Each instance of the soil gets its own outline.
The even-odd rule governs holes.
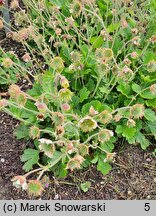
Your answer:
[[[19,123],[8,115],[0,111],[0,200],[5,199],[50,199],[69,200],[73,199],[82,200],[86,199],[87,200],[97,199],[102,200],[132,200],[136,199],[140,200],[145,199],[156,199],[156,159],[152,152],[152,148],[145,152],[139,148],[141,146],[134,146],[124,143],[118,143],[115,150],[117,153],[116,159],[112,166],[112,170],[108,175],[104,176],[96,170],[96,166],[92,166],[88,169],[70,173],[64,180],[55,179],[51,173],[49,177],[51,182],[49,186],[42,195],[43,196],[37,198],[28,196],[26,192],[19,190],[12,186],[11,178],[16,175],[20,175],[24,174],[20,157],[26,147],[32,147],[33,144],[29,141],[20,141],[16,139],[13,133],[14,129]],[[0,45],[6,50],[13,50],[19,57],[24,51],[21,45],[8,38],[3,41]],[[91,186],[88,192],[84,193],[80,188],[80,184],[86,181],[91,181]],[[4,32],[0,31],[0,40],[4,39]]]
[[[50,184],[41,197],[36,199],[73,199],[82,200],[84,199],[89,200],[96,199],[103,200],[101,199],[109,200],[116,199],[114,200],[143,199],[156,199],[156,161],[151,152],[144,152],[137,146],[133,146],[126,144],[119,144],[115,152],[118,152],[115,163],[111,165],[114,167],[111,172],[106,176],[104,176],[96,170],[96,166],[92,166],[88,169],[71,173],[63,180],[59,180],[50,175]],[[22,164],[20,160],[20,156],[26,147],[31,147],[32,143],[29,141],[19,141],[14,137],[13,132],[14,129],[19,123],[6,114],[2,112],[0,114],[0,171],[1,169],[0,178],[0,199],[35,199],[37,198],[27,196],[27,193],[17,189],[12,186],[11,178],[16,175],[24,174],[22,168]],[[87,193],[82,192],[80,189],[80,182],[91,181],[91,187]]]

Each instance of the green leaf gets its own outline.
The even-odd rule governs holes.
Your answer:
[[[129,127],[125,125],[118,125],[116,128],[116,133],[119,134],[123,134],[121,135],[127,139],[130,139],[134,137],[136,132],[136,128],[134,127]]]
[[[144,115],[145,117],[148,121],[153,121],[151,122],[155,121],[156,123],[156,115],[154,111],[150,109],[145,109]]]
[[[150,143],[141,132],[138,132],[136,138],[136,142],[140,143],[141,144],[141,148],[144,150],[146,150],[146,149],[150,144]]]
[[[132,90],[137,93],[140,93],[142,89],[141,88],[138,84],[134,83],[132,85]]]
[[[34,164],[37,164],[39,159],[39,154],[38,150],[30,149],[31,148],[25,150],[23,155],[21,156],[21,160],[22,162],[26,162],[23,167],[23,168],[26,172],[31,170]]]
[[[87,192],[91,186],[91,183],[88,181],[84,182],[86,183],[81,183],[81,186],[80,184],[81,189],[83,192]]]
[[[110,164],[108,163],[103,162],[103,160],[99,159],[98,162],[97,169],[99,172],[100,170],[103,175],[107,175],[111,170],[112,168]]]
[[[103,37],[101,36],[94,36],[96,37],[92,37],[90,40],[91,45],[92,43],[93,48],[97,48],[101,47],[101,46],[104,42]]]
[[[59,178],[65,178],[66,177],[68,172],[66,168],[66,165],[65,164],[61,164],[60,162],[59,166],[57,163],[56,168],[54,172],[55,176],[57,176]]]
[[[65,135],[69,138],[67,139],[74,138],[78,138],[79,137],[79,133],[78,130],[74,124],[74,126],[71,124],[67,124],[65,127]]]
[[[107,28],[107,31],[110,33],[112,33],[119,28],[120,24],[121,23],[113,23],[115,24],[111,23]]]
[[[82,108],[82,112],[85,116],[89,111],[90,107],[93,106],[95,110],[98,110],[96,111],[101,112],[105,109],[110,110],[111,112],[111,110],[108,106],[103,104],[99,101],[98,100],[94,100],[89,103],[85,104]]]
[[[130,85],[129,85],[126,83],[120,83],[122,84],[118,85],[117,90],[127,97],[128,98],[130,98],[131,100],[132,96],[132,91]]]
[[[25,125],[19,125],[19,127],[18,125],[14,131],[14,135],[15,135],[17,139],[21,139],[25,138],[29,139],[29,128]]]
[[[147,106],[154,108],[156,108],[156,99],[151,99],[153,100],[148,100],[145,102]]]
[[[80,91],[79,95],[80,93],[80,100],[81,104],[85,99],[87,99],[90,93],[87,89],[86,87],[83,87]]]
[[[156,95],[152,94],[150,90],[148,90],[150,89],[146,90],[140,94],[141,97],[147,99],[156,99]]]

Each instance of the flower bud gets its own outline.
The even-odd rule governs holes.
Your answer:
[[[35,103],[35,104],[39,111],[39,112],[44,114],[47,110],[47,105],[38,101]]]
[[[133,117],[134,119],[138,119],[143,117],[144,115],[144,105],[142,104],[136,104],[134,105],[130,108],[131,118]]]
[[[70,109],[70,105],[66,103],[65,103],[61,105],[61,109],[64,111],[69,111]]]
[[[65,78],[67,77],[61,76],[60,83],[61,87],[66,88],[70,87],[69,86],[69,81]]]
[[[92,116],[94,116],[98,114],[98,111],[95,110],[93,106],[91,106],[89,110],[89,114]]]
[[[30,62],[31,58],[29,54],[30,53],[25,53],[22,57],[23,61],[27,63],[28,62]]]

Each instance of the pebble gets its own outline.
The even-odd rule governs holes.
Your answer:
[[[3,163],[5,162],[5,159],[3,158],[2,157],[0,161]]]

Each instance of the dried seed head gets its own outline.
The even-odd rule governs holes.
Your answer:
[[[85,156],[89,154],[89,146],[84,144],[80,144],[78,148],[79,152],[80,155],[84,157]]]
[[[21,93],[20,87],[14,84],[13,84],[9,87],[8,92],[10,96],[10,97],[15,98],[16,98],[17,95]]]
[[[55,33],[57,36],[60,36],[62,32],[62,29],[60,28],[56,28]]]
[[[17,0],[12,0],[10,4],[10,8],[13,10],[15,10],[19,8],[19,1]]]
[[[58,57],[54,57],[50,62],[50,67],[52,67],[55,71],[60,72],[62,72],[64,68],[64,63],[61,57],[57,56]]]
[[[64,127],[60,125],[59,124],[56,128],[56,133],[57,135],[61,135],[61,137],[64,133]]]
[[[81,57],[82,57],[81,53],[80,53],[76,51],[72,51],[70,54],[71,59],[73,63],[76,63],[81,62]]]
[[[152,73],[155,72],[156,72],[156,61],[153,60],[151,61],[147,64],[147,71]]]
[[[112,119],[113,118],[111,112],[107,110],[104,110],[104,111],[100,113],[99,117],[101,122],[104,124],[108,124]]]
[[[125,66],[124,66],[120,72],[119,70],[118,77],[127,82],[131,81],[134,77],[135,74],[134,73],[129,67]]]
[[[71,154],[75,152],[75,150],[74,146],[72,142],[68,142],[70,143],[67,143],[66,148],[68,154]]]
[[[121,27],[124,29],[128,27],[128,24],[125,18],[123,16],[121,19]]]
[[[78,126],[78,128],[79,126],[81,130],[86,133],[87,132],[93,131],[93,130],[97,128],[97,123],[94,119],[89,116],[88,116],[86,117],[85,117],[79,121]]]
[[[137,35],[138,33],[138,29],[136,28],[133,28],[131,31],[133,32],[131,33]]]
[[[132,39],[132,43],[136,46],[140,46],[140,38],[141,37],[137,36]]]
[[[56,126],[62,125],[64,121],[64,115],[62,113],[58,112],[53,112],[52,119],[52,120]]]
[[[85,5],[94,5],[96,2],[96,0],[80,0],[81,3]]]
[[[101,63],[105,64],[113,58],[113,53],[112,49],[108,48],[97,48],[95,54],[96,58],[99,63]]]
[[[27,102],[27,98],[25,93],[21,91],[21,92],[16,95],[15,98],[16,103],[20,106],[25,106],[26,102]]]
[[[122,116],[120,114],[116,114],[114,117],[114,121],[117,122],[119,122],[121,120]]]
[[[9,58],[4,58],[2,64],[4,68],[11,68],[13,66],[14,62]]]
[[[104,162],[110,162],[114,161],[114,157],[116,156],[116,153],[111,153],[107,152],[106,159],[105,157]]]
[[[74,20],[72,16],[68,17],[65,19],[65,21],[70,29],[72,27],[74,26]]]
[[[84,159],[81,155],[77,155],[68,161],[66,169],[70,169],[72,171],[75,169],[79,169],[80,168],[82,163],[83,163]]]
[[[144,105],[142,104],[136,104],[134,105],[130,108],[130,110],[131,118],[138,119],[143,117],[144,115]]]
[[[128,127],[135,127],[136,126],[136,122],[132,119],[128,119],[127,124]]]
[[[29,134],[29,136],[33,139],[39,138],[40,136],[40,129],[38,127],[34,126],[33,125],[30,129]]]
[[[98,135],[98,140],[101,142],[105,142],[109,141],[112,136],[114,135],[113,131],[107,129],[104,129],[100,130],[100,131]]]
[[[75,0],[74,0],[72,4],[70,6],[70,12],[72,15],[72,16],[77,18],[78,17],[79,17],[82,11],[82,5],[79,1]]]
[[[127,58],[125,59],[124,59],[123,63],[127,65],[130,65],[131,63],[131,61]]]
[[[21,189],[26,190],[27,189],[27,185],[26,178],[23,176],[16,176],[12,178],[11,181],[13,182],[13,186],[15,186],[17,188],[23,188]]]
[[[27,187],[28,191],[28,194],[31,195],[37,196],[41,196],[41,195],[44,190],[42,185],[40,181],[38,180],[30,180],[28,184],[28,189]]]

